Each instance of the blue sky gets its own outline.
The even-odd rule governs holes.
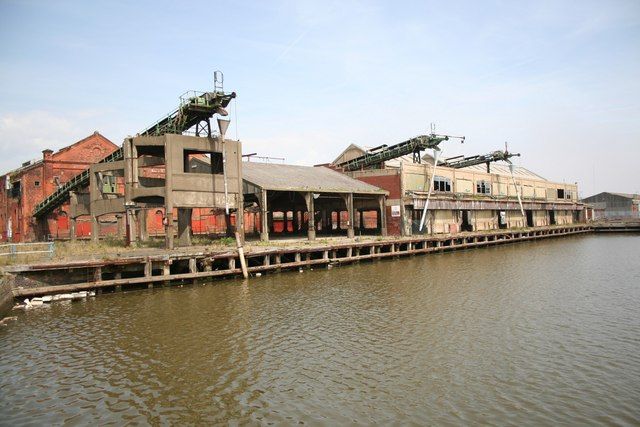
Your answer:
[[[467,136],[467,143],[449,142],[445,147],[445,156],[478,154],[501,148],[506,140],[511,150],[523,153],[518,163],[553,181],[578,182],[583,196],[602,191],[640,192],[640,1],[510,1],[464,2],[288,1],[120,2],[14,1],[0,0],[0,172],[8,171],[29,159],[40,157],[42,148],[61,148],[98,130],[119,145],[126,135],[136,133],[176,107],[179,95],[188,89],[210,90],[214,69],[225,72],[225,90],[238,92],[237,102],[230,109],[233,122],[228,135],[242,139],[244,151],[285,158],[288,163],[313,164],[331,161],[350,142],[366,145],[392,144],[428,131],[433,121],[438,132]]]

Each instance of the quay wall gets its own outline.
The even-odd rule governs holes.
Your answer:
[[[176,283],[191,283],[219,278],[242,276],[241,263],[236,249],[227,251],[190,253],[167,252],[158,255],[131,257],[108,260],[81,261],[66,263],[53,263],[8,267],[10,274],[15,276],[11,283],[13,298],[24,298],[51,294],[75,292],[85,290],[95,290],[99,293],[170,285]],[[339,265],[367,261],[483,247],[502,244],[589,233],[594,230],[589,226],[583,224],[518,230],[504,230],[436,236],[341,242],[334,244],[319,244],[315,246],[269,248],[249,247],[245,258],[249,276],[321,266],[328,268]]]
[[[12,280],[12,275],[2,275],[0,278],[0,320],[10,311],[13,304],[14,297],[13,292]]]

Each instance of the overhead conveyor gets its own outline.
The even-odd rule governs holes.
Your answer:
[[[214,114],[227,115],[225,108],[236,96],[235,92],[225,94],[222,87],[222,73],[218,71],[214,74],[214,92],[201,92],[191,91],[187,92],[180,97],[180,103],[177,109],[142,131],[138,135],[160,136],[166,134],[181,134],[194,127],[196,136],[211,136],[211,130],[210,119]],[[33,214],[36,218],[42,218],[70,199],[70,192],[88,185],[90,176],[88,168],[64,184],[35,207]],[[122,147],[103,159],[98,163],[107,163],[122,160],[124,156]]]
[[[460,156],[449,158],[439,163],[438,166],[453,168],[457,169],[482,164],[487,164],[487,172],[490,173],[490,162],[505,161],[510,163],[509,158],[521,155],[518,153],[510,153],[506,148],[504,151],[500,150],[494,151],[488,154],[471,156],[468,157]]]
[[[439,135],[433,133],[426,135],[421,135],[391,146],[383,145],[370,150],[358,157],[335,165],[340,167],[345,171],[354,171],[373,167],[386,161],[406,155],[413,154],[413,159],[415,163],[421,163],[421,151],[429,149],[436,149],[441,142],[454,138],[460,138],[464,143],[464,137],[458,137],[446,135]]]

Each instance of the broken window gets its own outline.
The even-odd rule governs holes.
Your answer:
[[[566,192],[565,190],[565,198],[568,199],[572,199],[572,195],[571,192],[567,190]]]
[[[451,192],[451,180],[448,178],[439,176],[435,176],[434,181],[434,186],[433,190],[436,191]]]
[[[102,193],[110,194],[114,194],[118,192],[117,191],[116,177],[112,175],[104,175],[102,178]]]
[[[564,189],[557,189],[557,198],[560,199],[564,199],[565,197],[565,193]]]
[[[486,181],[477,181],[476,186],[476,193],[481,194],[491,194],[491,186],[490,182]]]
[[[21,182],[19,181],[15,181],[17,182],[13,182],[11,186],[11,196],[12,198],[16,198],[20,197],[21,191]]]
[[[184,150],[184,173],[191,173],[222,174],[223,172],[223,164],[222,153],[218,152],[214,152],[191,150]]]

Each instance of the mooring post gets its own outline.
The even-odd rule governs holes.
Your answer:
[[[240,260],[243,277],[248,280],[248,274],[246,262],[240,234],[237,232],[235,232],[235,236],[236,240],[238,255]]]

